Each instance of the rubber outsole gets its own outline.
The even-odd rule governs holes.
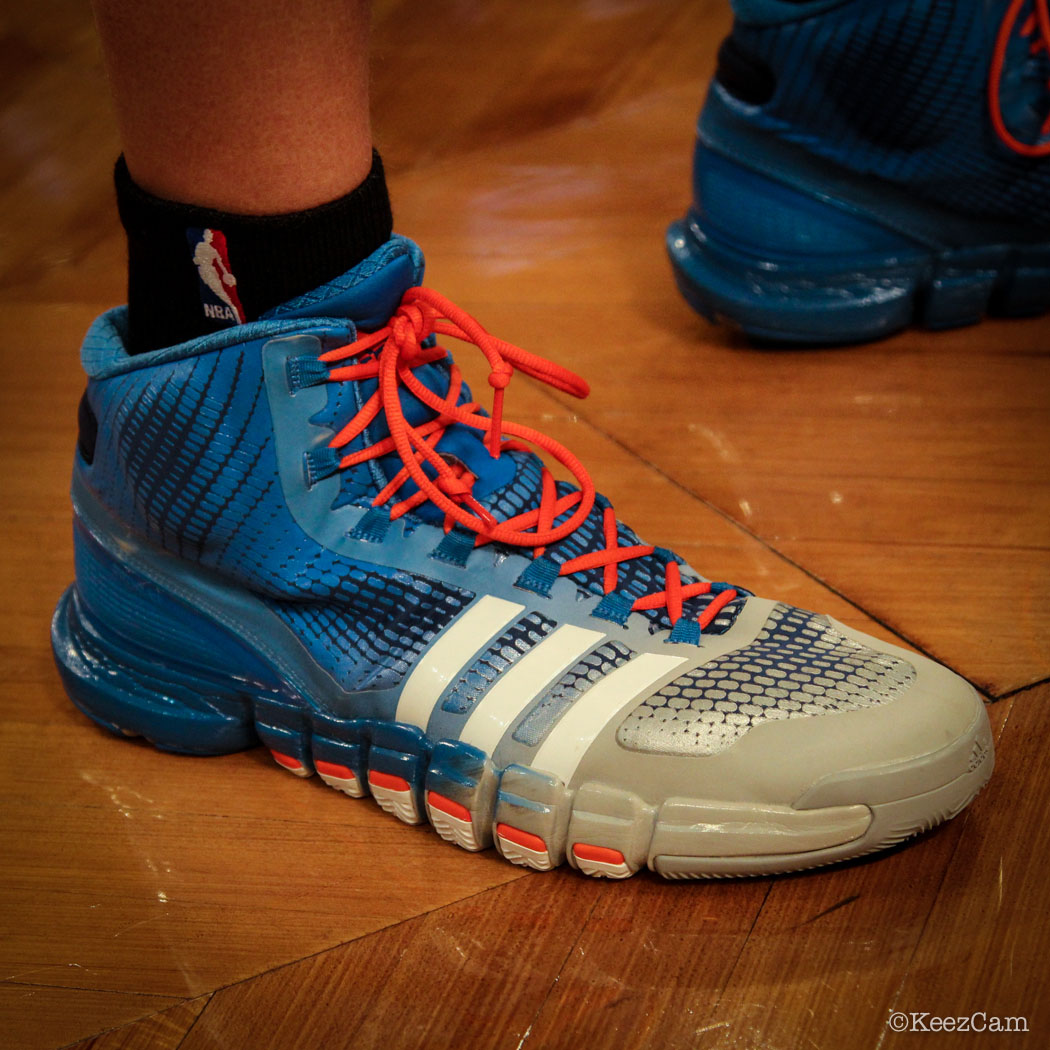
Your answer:
[[[832,262],[758,256],[706,232],[695,215],[670,225],[666,242],[677,286],[688,303],[707,320],[729,322],[754,338],[773,343],[827,345],[854,343],[880,339],[912,326],[943,329],[978,323],[986,315],[1013,317],[1036,316],[1050,310],[1050,245],[995,245],[889,258],[866,258]]]
[[[383,809],[409,825],[429,822],[443,839],[473,852],[493,845],[507,860],[539,871],[566,864],[592,877],[625,878],[646,867],[669,879],[753,876],[803,870],[853,858],[892,846],[953,816],[970,802],[991,775],[993,750],[989,724],[982,708],[969,731],[937,755],[938,768],[957,773],[923,794],[879,804],[796,810],[789,806],[757,806],[672,798],[658,806],[610,785],[590,782],[572,790],[555,778],[522,765],[497,769],[487,754],[455,740],[432,744],[417,727],[365,719],[339,719],[312,708],[294,695],[240,679],[218,677],[142,651],[94,621],[73,584],[60,599],[52,624],[52,643],[63,682],[74,704],[97,724],[120,736],[141,736],[163,750],[201,755],[231,753],[262,743],[281,767],[302,778],[317,774],[328,785],[352,797],[371,795]]]

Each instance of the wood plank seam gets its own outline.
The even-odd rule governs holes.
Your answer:
[[[888,1015],[896,1011],[905,986],[911,974],[915,959],[921,947],[931,917],[952,869],[953,863],[967,831],[973,821],[973,810],[972,806],[954,819],[961,825],[951,856],[944,867],[937,891],[932,897],[928,911],[913,945],[907,962],[903,968],[896,989],[888,1007]],[[998,752],[1016,700],[1011,696],[1008,707],[995,735],[995,747]],[[873,1050],[880,1050],[891,1032],[888,1024],[883,1030]]]
[[[600,893],[596,895],[585,919],[565,954],[555,974],[550,982],[543,998],[530,1021],[522,1038],[517,1045],[516,1050],[523,1050],[530,1038],[533,1027],[542,1014],[552,992],[558,983],[567,963],[576,949],[599,903],[610,887],[603,886]],[[612,886],[614,893],[617,887]]]

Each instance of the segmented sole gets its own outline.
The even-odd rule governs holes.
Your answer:
[[[317,774],[326,785],[356,799],[370,795],[382,809],[406,824],[430,823],[441,838],[471,852],[493,846],[509,862],[543,872],[566,863],[590,877],[624,879],[646,867],[669,879],[753,876],[803,870],[857,857],[898,843],[952,817],[971,801],[991,774],[993,749],[986,718],[976,719],[972,730],[951,745],[960,775],[924,794],[879,805],[799,811],[786,807],[757,807],[753,822],[757,830],[773,809],[779,834],[795,820],[806,850],[770,853],[738,851],[732,856],[703,855],[695,844],[722,842],[710,822],[691,823],[705,805],[714,813],[727,804],[675,799],[657,807],[613,785],[590,782],[573,789],[548,774],[517,764],[498,770],[484,752],[458,741],[441,741],[432,747],[419,728],[365,719],[339,720],[273,694],[223,691],[203,692],[170,667],[135,664],[84,622],[72,587],[56,609],[52,638],[65,686],[76,706],[100,725],[121,736],[142,736],[161,749],[203,754],[229,753],[262,742],[282,769],[302,779]],[[844,827],[852,829],[842,842],[834,840]]]

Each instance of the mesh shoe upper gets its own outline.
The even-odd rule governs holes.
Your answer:
[[[92,484],[120,520],[161,549],[215,571],[257,595],[296,632],[319,664],[348,690],[385,688],[401,681],[421,651],[469,604],[482,585],[454,587],[420,573],[348,559],[307,536],[287,505],[262,359],[250,328],[226,331],[173,350],[128,359],[119,342],[124,317],[119,309],[99,319],[85,343],[84,364],[95,375],[87,395],[98,421],[98,440],[91,472]],[[309,417],[315,447],[298,451],[311,481],[317,468],[310,456],[376,392],[376,381],[327,382],[327,371],[309,366],[321,350],[352,341],[355,329],[345,321],[290,318],[286,312],[280,321],[260,322],[263,335],[311,331],[305,354],[290,361],[291,388],[323,390],[323,406]],[[540,461],[530,453],[512,450],[493,461],[476,434],[457,424],[437,447],[472,468],[481,504],[502,520],[535,506],[540,488]],[[336,456],[321,473],[337,472],[340,486],[332,507],[370,508],[378,492],[403,465],[394,452],[340,471]],[[669,552],[657,548],[617,565],[617,591],[628,602],[663,590],[668,558],[680,564],[683,584],[700,579]],[[581,526],[545,551],[545,558],[556,567],[604,547],[607,500],[599,496]],[[397,522],[408,544],[419,525],[440,522],[442,515],[426,502]],[[583,568],[570,575],[581,596],[604,594],[604,569]],[[427,387],[444,395],[451,381],[447,359],[417,369]],[[741,591],[705,629],[715,635],[730,628],[748,592]],[[390,434],[382,416],[340,455],[382,440]],[[713,592],[685,598],[680,617],[695,618],[716,598]],[[653,632],[670,630],[673,624],[665,605],[643,610]],[[338,296],[356,285],[346,276],[330,289],[327,308],[338,316]],[[616,538],[620,548],[642,544],[632,530],[617,521]],[[405,413],[417,422],[427,418],[427,407],[406,395]],[[370,260],[360,279],[391,277]],[[523,550],[493,544],[504,556],[521,555]],[[393,259],[404,246],[396,239],[385,251]],[[410,479],[398,493],[398,499],[417,490]],[[404,286],[410,273],[396,272],[391,279]],[[326,302],[322,289],[309,300],[311,306]],[[556,490],[560,497],[575,490],[561,481]],[[468,402],[471,393],[464,387],[458,403]],[[483,660],[472,675],[486,674]]]
[[[420,287],[421,257],[411,243],[396,237],[357,270],[265,320],[134,358],[122,349],[123,311],[99,318],[83,348],[89,378],[73,480],[75,583],[60,600],[51,634],[61,675],[75,703],[103,725],[177,751],[216,755],[263,742],[281,766],[359,797],[367,793],[407,823],[429,819],[442,836],[473,850],[495,842],[506,858],[544,870],[566,859],[592,873],[624,878],[645,864],[673,877],[775,871],[830,862],[893,843],[964,805],[988,774],[991,737],[976,693],[944,667],[826,619],[699,577],[670,551],[638,542],[564,445],[504,417],[501,393],[516,368],[567,393],[586,392],[580,377],[492,337],[452,303]],[[491,416],[473,399],[436,334],[474,344],[491,365]],[[577,483],[560,482],[527,448],[531,444],[564,466]]]
[[[979,218],[1050,225],[1050,163],[1009,149],[995,129],[989,110],[989,73],[1007,6],[975,0],[855,0],[835,6],[797,4],[797,17],[767,25],[755,15],[762,4],[740,3],[721,82],[741,103],[740,116],[756,128],[793,143],[852,172],[881,179],[905,188],[919,200]],[[1050,142],[1045,123],[1050,112],[1050,56],[1035,19],[1038,0],[1027,0],[1003,34],[1005,52],[997,109],[1014,136],[1028,143]]]
[[[914,683],[916,670],[909,662],[876,651],[843,635],[823,617],[778,604],[753,643],[731,654],[718,658],[662,687],[633,711],[620,728],[617,739],[629,749],[669,754],[713,754],[725,749],[752,727],[764,721],[852,710],[893,700]]]

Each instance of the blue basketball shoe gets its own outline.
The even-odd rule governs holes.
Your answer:
[[[422,258],[413,243],[396,237],[343,278],[274,310],[266,318],[149,354],[126,354],[124,308],[105,313],[89,330],[82,353],[88,375],[72,484],[76,577],[53,617],[53,647],[64,684],[77,707],[103,726],[171,750],[207,756],[263,743],[281,766],[355,796],[368,795],[407,823],[430,821],[441,836],[473,851],[493,844],[511,861],[543,870],[566,861],[588,874],[623,878],[646,866],[673,878],[785,871],[832,862],[890,845],[953,815],[970,801],[992,771],[992,742],[983,705],[972,688],[942,666],[816,615],[699,576],[670,551],[645,544],[622,522],[566,447],[503,416],[505,390],[517,370],[576,396],[588,391],[577,375],[493,337],[454,305],[422,287]],[[475,402],[438,336],[466,341],[488,358],[492,414]],[[561,463],[577,482],[556,481],[533,448]]]
[[[694,202],[685,218],[669,227],[667,243],[677,281],[687,301],[708,319],[725,318],[757,338],[822,343],[878,338],[913,323],[937,329],[975,322],[987,313],[1011,316],[1036,315],[1050,308],[1050,12],[1045,0],[733,0],[735,23],[719,54],[718,67],[700,116],[694,163]]]

